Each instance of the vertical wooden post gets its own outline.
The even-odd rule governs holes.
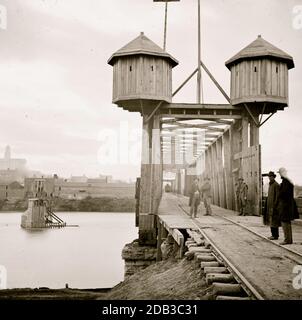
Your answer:
[[[161,197],[161,190],[162,182],[161,180],[162,176],[161,171],[162,173],[162,161],[161,157],[160,138],[160,115],[155,115],[153,116],[152,139],[152,163],[151,186],[151,213],[157,214],[157,212]]]
[[[222,137],[218,138],[215,144],[216,146],[216,150],[217,176],[218,185],[219,195],[219,206],[224,208],[226,207],[225,200],[225,192],[224,177],[223,170],[222,151]]]
[[[176,151],[175,147],[176,141],[175,136],[172,136],[171,139],[171,164],[172,166],[176,164]]]
[[[232,159],[231,138],[231,127],[229,130],[225,132],[223,136],[224,156],[224,175],[225,179],[226,195],[226,205],[227,209],[234,209],[233,205],[234,201],[233,200],[234,193],[233,189],[232,172]]]
[[[250,120],[250,146],[254,146],[259,145],[259,128],[251,118]],[[259,118],[259,116],[254,116],[257,121]]]
[[[216,146],[216,142],[214,142],[210,147],[211,152],[212,172],[213,177],[212,180],[212,184],[214,196],[213,201],[215,205],[219,205],[219,189],[218,182],[217,163],[217,159]]]
[[[145,123],[145,117],[143,117],[143,122],[142,145],[142,158],[141,171],[140,194],[140,214],[149,214],[151,210],[150,205],[150,200],[151,194],[150,196],[151,167],[151,158],[152,136],[152,131],[151,131],[153,123],[153,119],[150,119],[149,122]]]
[[[249,147],[248,143],[249,131],[249,120],[247,116],[243,116],[242,121],[241,141],[241,153],[242,151],[241,158],[241,174],[246,183],[248,183],[249,179],[250,178],[248,173],[249,169],[247,166],[246,158],[248,149]]]
[[[252,186],[252,191],[251,195],[253,200],[253,214],[261,215],[262,207],[262,186],[261,163],[261,147],[259,144],[259,128],[251,118],[250,121],[250,142],[251,154],[253,157],[251,160],[251,170],[252,182],[251,180]],[[256,120],[258,120],[259,116],[255,116]]]
[[[142,153],[141,175],[140,190],[140,200],[139,223],[139,242],[143,245],[156,245],[156,217],[161,195],[162,162],[161,158],[160,135],[160,116],[156,114],[147,122],[145,121],[147,116],[144,116],[143,121]]]
[[[159,220],[159,218],[157,218],[157,226],[158,230],[157,241],[157,252],[156,261],[161,261],[162,259],[161,245],[162,243],[162,233],[163,233],[162,231],[163,227]]]
[[[237,179],[241,172],[241,160],[242,159],[238,158],[235,159],[235,155],[242,151],[241,133],[242,129],[242,121],[237,119],[231,127],[231,140],[232,158],[231,163],[232,161],[232,177],[233,189],[234,209],[238,211],[236,196],[235,192],[236,192],[235,184],[237,183]]]
[[[206,150],[208,151],[208,155],[209,171],[209,178],[211,179],[212,191],[212,200],[214,204],[216,191],[215,186],[215,182],[214,184],[215,179],[213,166],[212,157],[212,146],[211,146]]]

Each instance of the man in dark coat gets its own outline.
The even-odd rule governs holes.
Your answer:
[[[279,185],[275,180],[276,176],[274,172],[270,171],[268,175],[270,181],[269,182],[268,196],[266,205],[266,209],[264,213],[264,222],[265,224],[270,226],[271,230],[271,236],[267,239],[273,240],[277,240],[279,237],[279,228],[281,225],[277,208],[278,201],[279,195]]]
[[[243,178],[241,177],[238,178],[238,183],[235,185],[236,189],[236,193],[237,209],[239,213],[238,216],[244,215],[245,217],[246,213],[246,208],[248,192],[248,187]]]
[[[280,168],[278,172],[282,180],[282,182],[280,185],[278,201],[278,206],[279,218],[280,218],[284,234],[284,241],[280,245],[293,244],[292,234],[291,221],[299,217],[299,215],[296,204],[294,198],[294,185],[290,180],[287,175],[287,170],[284,168]]]
[[[205,181],[201,187],[202,198],[204,205],[206,209],[206,214],[204,215],[212,215],[211,202],[211,189],[210,178],[206,177],[205,176]]]
[[[198,207],[200,203],[200,196],[199,179],[197,178],[195,178],[192,185],[190,192],[189,204],[190,208],[190,214],[191,218],[197,216],[197,213]]]

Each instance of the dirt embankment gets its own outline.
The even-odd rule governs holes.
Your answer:
[[[201,270],[194,265],[194,261],[169,259],[152,265],[141,271],[133,275],[113,288],[103,299],[115,300],[116,299],[139,300],[137,299],[146,300],[193,300],[197,299],[206,300],[210,298],[209,291]]]

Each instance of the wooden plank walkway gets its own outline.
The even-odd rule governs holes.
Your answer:
[[[159,219],[163,222],[166,227],[170,229],[196,229],[196,227],[191,220],[187,214],[182,210],[180,206],[184,200],[182,196],[171,194],[173,193],[165,193],[161,201],[158,212]]]
[[[302,290],[297,290],[293,288],[292,282],[295,276],[293,269],[297,264],[302,265],[302,258],[280,247],[233,223],[222,218],[223,215],[252,229],[260,233],[259,230],[268,237],[270,231],[267,226],[262,226],[262,221],[261,217],[238,216],[237,213],[214,206],[213,211],[214,216],[204,216],[199,213],[199,215],[196,221],[201,229],[206,235],[219,249],[255,287],[266,299],[302,299]],[[164,194],[162,200],[159,212],[159,219],[169,228],[180,228],[195,229],[195,225],[188,215],[184,211],[189,211],[188,202],[188,198],[178,195],[168,194]],[[297,239],[301,239],[302,229],[302,225],[293,225],[293,236],[296,243],[288,247],[295,247],[297,252],[302,252],[302,245],[297,243]],[[283,237],[281,229],[280,236]],[[201,211],[206,210],[202,207]]]

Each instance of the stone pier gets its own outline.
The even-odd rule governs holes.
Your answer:
[[[140,246],[138,240],[134,240],[133,242],[125,245],[122,251],[122,257],[125,262],[125,268],[124,277],[125,279],[129,276],[139,271],[144,269],[152,264],[156,262],[157,249],[153,246]]]

